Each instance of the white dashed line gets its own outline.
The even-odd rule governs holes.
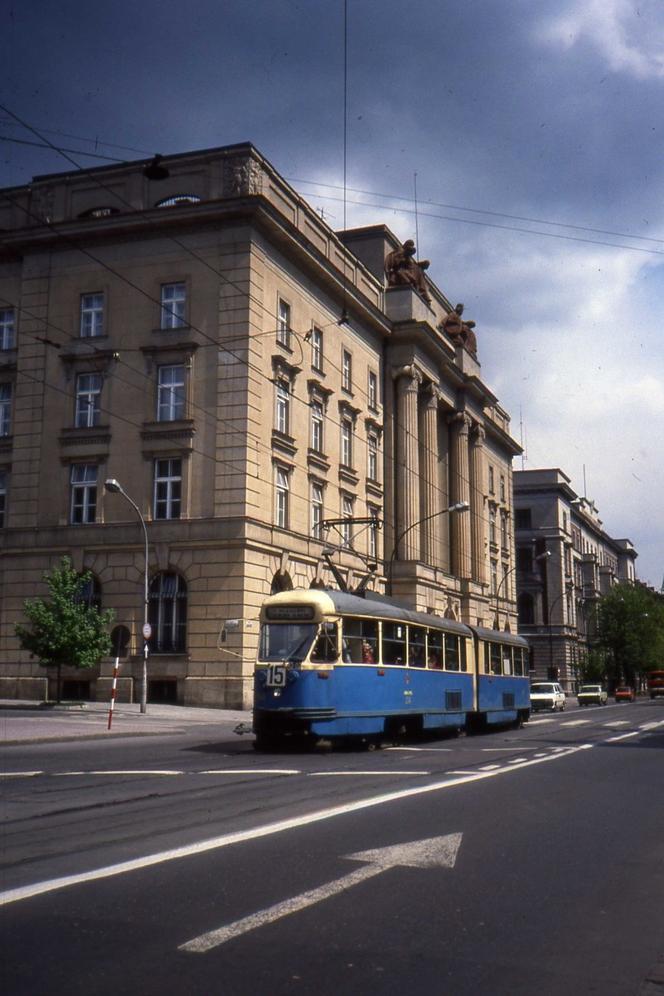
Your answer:
[[[636,731],[627,733],[616,736],[615,737],[607,738],[606,743],[612,743],[635,737],[640,735],[641,731]]]
[[[562,727],[572,727],[589,724],[592,720],[581,719],[577,720],[573,720],[562,723],[561,724]]]
[[[301,769],[268,769],[253,768],[249,769],[209,769],[196,772],[196,774],[211,775],[246,775],[250,774],[271,775],[295,775],[302,774]]]
[[[28,778],[38,776],[44,773],[41,771],[20,771],[18,772],[0,772],[0,778]]]
[[[310,777],[347,776],[367,776],[371,777],[378,776],[416,776],[431,775],[430,771],[387,771],[376,770],[372,771],[330,771],[308,772]]]

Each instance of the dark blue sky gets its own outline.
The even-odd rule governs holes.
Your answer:
[[[664,90],[664,5],[658,0],[410,0],[348,0],[347,224],[386,222],[402,239],[419,235],[421,255],[430,258],[432,279],[477,322],[483,376],[513,417],[513,433],[527,442],[527,466],[560,466],[582,492],[584,475],[610,534],[631,537],[639,551],[639,574],[659,588],[664,572],[664,529],[658,499],[664,489],[663,461],[650,440],[664,434],[662,311],[664,232],[664,159],[662,153]],[[250,141],[338,228],[342,223],[344,48],[343,0],[197,0],[187,5],[152,0],[42,3],[15,0],[1,15],[3,105],[58,144],[123,158]],[[71,168],[57,153],[1,141],[2,185],[27,183],[32,175]],[[0,111],[0,137],[35,139]],[[414,209],[415,173],[418,197],[417,226]]]

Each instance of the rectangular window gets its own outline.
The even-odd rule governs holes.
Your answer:
[[[378,540],[379,518],[380,509],[375,506],[368,506],[369,515],[373,521],[370,523],[368,533],[368,558],[372,561],[377,561],[378,557]]]
[[[185,415],[185,367],[179,364],[158,367],[157,420],[161,422],[183,419]]]
[[[375,433],[369,433],[367,439],[367,476],[370,481],[378,481],[378,439]]]
[[[524,573],[528,573],[532,571],[533,567],[533,552],[531,547],[524,546],[516,548],[516,553],[517,571]]]
[[[87,428],[99,425],[100,421],[100,398],[102,387],[102,374],[79,374],[76,379],[75,428]]]
[[[491,543],[495,545],[497,544],[496,526],[496,511],[495,507],[491,507],[489,511],[489,538]]]
[[[280,298],[278,304],[277,327],[277,341],[290,349],[291,327],[291,306]]]
[[[507,514],[501,513],[500,521],[501,539],[501,546],[503,550],[506,550],[508,545],[508,535]]]
[[[323,370],[323,333],[321,329],[313,326],[311,334],[312,367],[321,373]]]
[[[488,485],[490,494],[495,494],[495,477],[494,470],[493,466],[489,465],[488,470]]]
[[[353,500],[349,497],[344,496],[342,499],[342,516],[344,521],[341,526],[342,544],[344,548],[349,548],[352,546],[353,534],[352,526],[353,510]]]
[[[15,348],[15,310],[12,308],[4,308],[0,310],[0,350],[9,350]]]
[[[323,487],[317,483],[311,483],[311,533],[312,537],[318,540],[322,539],[323,501]]]
[[[275,476],[275,517],[276,525],[280,528],[287,529],[289,520],[289,479],[288,472],[282,468],[277,466]]]
[[[373,411],[377,410],[378,404],[378,387],[377,376],[375,372],[369,370],[368,377],[368,407]]]
[[[160,327],[165,330],[185,327],[186,321],[186,286],[184,282],[161,285],[161,318]]]
[[[352,467],[352,421],[347,418],[343,418],[341,422],[341,464],[348,468]]]
[[[155,519],[179,519],[181,511],[182,477],[182,459],[171,458],[173,459],[155,459],[154,464],[154,490],[153,513]]]
[[[8,383],[0,384],[0,437],[10,436],[11,432],[12,410],[12,384]]]
[[[96,337],[104,335],[104,294],[100,292],[95,293],[82,294],[80,300],[80,337]]]
[[[97,487],[97,481],[98,467],[93,464],[73,464],[71,468],[70,481],[71,489],[70,524],[85,524],[94,523],[96,519]]]
[[[324,412],[322,404],[314,400],[311,404],[311,449],[319,454],[324,452],[323,432],[324,426]]]
[[[342,389],[347,392],[352,392],[352,357],[349,351],[344,349],[342,352]]]
[[[531,508],[521,508],[515,510],[515,529],[528,529],[532,527],[531,514]]]
[[[497,594],[498,580],[498,565],[496,560],[492,559],[490,563],[490,588],[492,596]]]
[[[4,471],[0,471],[0,528],[4,528],[5,524],[8,484],[8,474]]]
[[[289,431],[290,401],[290,391],[288,382],[284,380],[279,380],[276,386],[275,429],[281,433],[287,435]]]
[[[506,498],[506,491],[505,478],[502,474],[500,477],[500,498],[501,502],[505,502]]]

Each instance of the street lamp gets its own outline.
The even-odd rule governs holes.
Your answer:
[[[466,501],[460,501],[450,506],[442,509],[422,518],[411,524],[399,534],[395,540],[388,565],[387,577],[390,595],[392,595],[392,574],[394,561],[397,555],[400,542],[411,530],[440,515],[453,512],[462,512],[470,510],[470,504]]]
[[[115,479],[107,479],[104,486],[107,492],[121,494],[135,510],[142,526],[144,537],[144,617],[142,633],[144,643],[142,677],[140,695],[140,712],[144,714],[147,710],[147,677],[148,641],[151,635],[151,629],[148,619],[149,594],[148,590],[149,578],[149,552],[147,527],[143,516],[138,506],[134,501],[124,490],[119,482]]]
[[[549,666],[550,674],[554,676],[553,657],[553,608],[566,596],[568,596],[574,590],[575,586],[573,582],[566,583],[559,595],[548,605],[548,619],[549,641]],[[555,680],[553,677],[549,680]]]
[[[510,574],[517,570],[518,566],[516,564],[511,568],[505,572],[498,586],[496,594],[496,611],[494,629],[498,630],[500,625],[500,606],[499,608],[500,593],[503,586]],[[542,562],[551,556],[551,552],[547,550],[533,557],[533,562]]]

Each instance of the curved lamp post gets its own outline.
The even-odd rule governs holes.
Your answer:
[[[142,634],[144,643],[142,677],[140,695],[140,713],[147,713],[147,679],[148,641],[151,635],[151,630],[148,619],[149,594],[148,590],[149,578],[149,552],[147,527],[143,516],[138,506],[134,501],[124,490],[117,479],[106,479],[104,486],[107,492],[121,494],[134,509],[138,516],[143,530],[144,538],[144,618]]]
[[[519,567],[516,564],[504,574],[498,586],[495,597],[496,601],[496,611],[494,628],[499,631],[500,619],[500,610],[499,605],[500,593],[503,586],[508,577]],[[533,557],[533,562],[542,562],[551,556],[551,552],[547,550]]]
[[[576,585],[572,582],[565,585],[559,595],[547,606],[548,616],[549,644],[549,668],[551,673],[553,673],[553,610],[562,599],[574,591]],[[565,625],[563,619],[563,626]]]
[[[437,511],[416,521],[407,527],[399,534],[395,540],[388,565],[387,576],[390,596],[392,594],[392,579],[393,565],[396,558],[401,541],[411,530],[436,517],[447,513],[468,511],[471,507],[467,501],[460,501],[446,508]]]

